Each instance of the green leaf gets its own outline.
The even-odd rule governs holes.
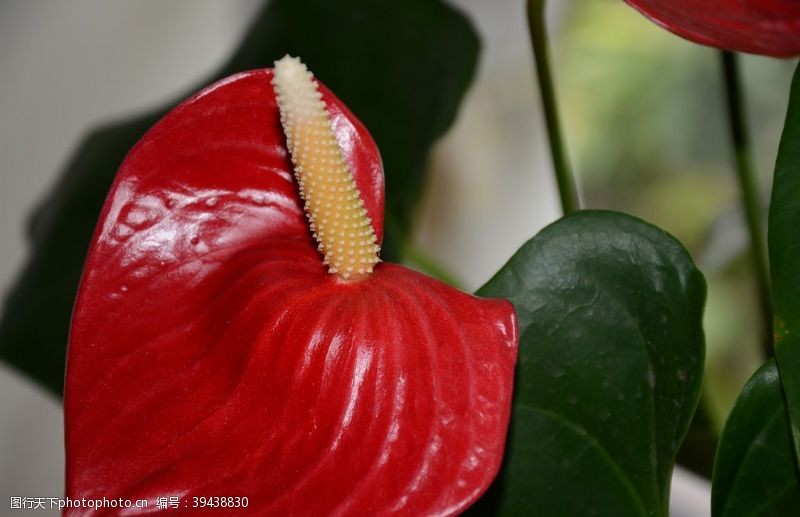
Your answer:
[[[479,291],[479,295],[510,298],[519,314],[521,343],[509,445],[503,472],[477,509],[503,515],[597,515],[620,516],[667,515],[669,484],[676,452],[686,433],[700,396],[705,343],[701,323],[706,291],[704,279],[681,244],[660,229],[627,215],[610,212],[582,211],[559,220],[523,246],[499,272]]]
[[[769,217],[769,249],[775,319],[774,324],[776,361],[770,361],[761,367],[744,387],[724,427],[716,458],[712,491],[712,514],[716,517],[727,517],[772,515],[776,516],[795,515],[800,507],[800,370],[800,235],[797,224],[800,219],[800,67],[792,83],[789,107],[776,165]]]
[[[229,63],[208,82],[243,70],[271,66],[273,61],[288,53],[302,57],[312,71],[343,100],[370,130],[381,150],[386,173],[386,232],[383,257],[389,259],[403,247],[423,181],[424,162],[432,144],[453,122],[459,103],[473,75],[480,43],[467,18],[437,0],[337,0],[276,0],[265,6]],[[115,172],[125,155],[143,133],[176,103],[172,103],[150,114],[95,130],[80,144],[59,181],[34,214],[29,225],[31,254],[21,276],[8,295],[0,327],[0,356],[58,394],[62,390],[65,352],[70,314],[84,258],[102,204]]]
[[[782,392],[778,369],[774,361],[769,361],[758,370],[744,387],[723,429],[715,463],[712,490],[712,516],[717,517],[762,516],[783,516],[796,515],[800,506],[800,479],[794,457],[788,416]]]
[[[775,353],[788,406],[796,460],[800,466],[800,66],[793,79],[787,116],[777,158],[769,216],[768,242],[773,290],[774,313]]]

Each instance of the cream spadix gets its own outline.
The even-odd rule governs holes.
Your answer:
[[[147,132],[127,156],[110,191],[89,250],[71,325],[65,399],[67,495],[72,499],[114,497],[147,500],[149,509],[165,494],[224,494],[242,496],[243,504],[224,509],[229,517],[260,515],[455,515],[465,510],[492,483],[502,460],[509,416],[519,333],[511,302],[477,298],[398,264],[384,263],[358,282],[327,273],[307,225],[280,121],[272,69],[248,71],[222,80],[180,104]],[[363,124],[320,82],[316,84],[374,230],[363,247],[368,248],[381,240],[384,205],[382,164],[376,146]],[[326,127],[310,121],[294,122],[288,131],[305,188],[309,190],[307,158],[327,159],[336,149]],[[311,131],[321,131],[312,152],[297,145]],[[85,515],[84,508],[71,508],[67,516]],[[321,202],[308,191],[310,205]]]
[[[330,272],[346,279],[355,279],[369,275],[379,261],[377,239],[358,189],[331,126],[330,118],[313,75],[300,60],[287,55],[275,62],[273,83],[280,112],[281,121],[307,217],[319,249]]]

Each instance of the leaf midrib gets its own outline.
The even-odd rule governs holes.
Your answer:
[[[725,504],[724,504],[720,514],[722,516],[726,515],[732,498],[731,498],[730,494],[737,482],[741,477],[742,467],[754,452],[754,448],[757,443],[763,443],[760,440],[768,428],[773,424],[774,420],[780,416],[781,412],[784,408],[781,406],[772,413],[760,430],[750,442],[745,453],[741,458],[737,466],[736,473],[729,484],[727,492],[725,495]]]
[[[630,479],[618,463],[614,460],[612,456],[600,443],[595,436],[583,427],[551,410],[546,409],[523,402],[517,402],[516,405],[523,407],[557,421],[573,431],[576,435],[581,437],[586,440],[589,445],[606,463],[617,476],[620,482],[634,503],[640,515],[647,517],[650,515],[635,487]]]

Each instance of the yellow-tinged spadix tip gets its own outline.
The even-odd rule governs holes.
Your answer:
[[[287,55],[275,62],[273,80],[282,123],[304,207],[313,234],[330,272],[346,279],[360,278],[370,274],[379,261],[377,239],[351,171],[345,160],[332,128],[329,115],[313,75],[299,59]]]

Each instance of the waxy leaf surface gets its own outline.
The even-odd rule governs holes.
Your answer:
[[[309,231],[282,134],[269,69],[229,77],[186,101],[153,127],[128,155],[118,173],[98,223],[79,290],[70,336],[65,401],[68,497],[148,499],[177,496],[182,500],[213,494],[249,497],[249,507],[225,514],[270,515],[448,515],[463,509],[486,489],[500,466],[508,420],[517,343],[517,323],[512,305],[504,300],[482,300],[400,266],[382,263],[368,279],[347,283],[327,273]],[[371,137],[339,101],[323,88],[336,136],[351,167],[379,240],[382,234],[383,180],[379,156]]]
[[[675,455],[685,435],[699,399],[704,355],[704,340],[701,323],[705,297],[705,281],[680,243],[663,231],[638,219],[618,213],[585,211],[562,218],[524,245],[478,293],[483,296],[499,296],[511,300],[517,310],[521,332],[520,352],[507,457],[497,482],[476,507],[477,514],[532,515],[667,516],[668,488]]]
[[[724,426],[716,456],[712,489],[712,516],[717,517],[770,516],[781,517],[795,515],[800,507],[800,481],[794,456],[787,409],[784,401],[778,369],[774,361],[770,361],[757,371],[744,387]]]
[[[800,2],[793,0],[627,0],[625,1],[654,22],[678,35],[694,42],[727,50],[781,57],[787,57],[800,54]]]
[[[771,273],[773,289],[775,353],[787,402],[798,466],[800,466],[800,72],[796,71],[792,86],[787,116],[776,163],[769,217],[768,239]]]
[[[398,259],[423,182],[425,162],[431,145],[452,123],[460,101],[471,80],[477,59],[479,39],[466,18],[439,0],[336,0],[271,0],[259,14],[230,61],[204,85],[235,73],[269,66],[286,53],[301,56],[318,77],[330,87],[367,126],[380,147],[386,168],[387,184],[392,193],[386,208],[387,234],[383,249],[384,260]],[[30,256],[16,284],[7,295],[0,324],[0,357],[59,395],[63,386],[65,352],[70,316],[90,238],[115,173],[129,149],[176,103],[171,103],[151,113],[103,127],[91,132],[77,149],[54,188],[35,211],[29,225]]]

